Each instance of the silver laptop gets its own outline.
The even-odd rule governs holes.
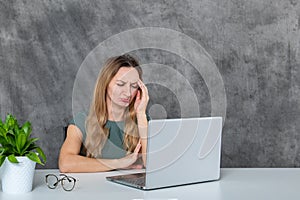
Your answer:
[[[221,139],[222,127],[222,117],[208,117],[206,118],[193,118],[173,119],[149,120],[148,132],[146,168],[144,173],[139,173],[106,177],[110,181],[121,184],[145,190],[155,189],[204,182],[216,180],[220,178]]]

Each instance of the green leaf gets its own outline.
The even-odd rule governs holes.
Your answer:
[[[31,123],[27,121],[27,122],[24,123],[21,129],[23,130],[27,137],[29,136],[32,130],[31,127]]]
[[[32,144],[39,140],[39,138],[32,138],[28,141]]]
[[[40,147],[37,147],[36,150],[40,157],[42,158],[44,164],[45,162],[46,164],[46,156],[43,151]]]
[[[4,153],[2,154],[7,155],[13,154],[12,151],[13,147],[11,146],[13,145],[7,144],[2,146],[4,149]]]
[[[6,131],[1,125],[0,127],[0,136],[4,136],[2,135],[6,133]]]
[[[2,136],[7,142],[7,137],[6,134],[7,136],[7,131],[4,131]]]
[[[22,129],[18,129],[18,131],[15,131],[14,134],[15,142],[17,142],[19,134],[20,135],[21,134],[25,135],[24,131]],[[27,138],[26,137],[26,139],[27,139]]]
[[[30,152],[25,155],[31,160],[39,164],[44,165],[41,161],[37,154],[33,152]]]
[[[6,133],[8,130],[8,128],[6,124],[3,124],[3,127],[5,130]]]
[[[33,149],[34,149],[34,143],[38,140],[40,139],[36,138],[31,138],[30,140],[26,142],[26,145],[23,149],[24,153],[28,148],[29,151]]]
[[[21,129],[22,130],[21,128],[20,130],[17,124],[15,124],[12,130],[15,135],[18,135]]]
[[[2,155],[0,155],[0,167],[1,167],[5,160],[6,156]]]
[[[6,120],[6,124],[9,130],[13,129],[14,127],[17,123],[17,121],[12,115],[8,114]]]
[[[23,148],[26,143],[26,139],[27,139],[26,135],[23,133],[22,133],[17,136],[16,145],[18,152],[20,155],[20,157],[21,155],[22,157],[21,152]]]
[[[8,130],[6,134],[6,135],[9,134],[13,136],[15,135],[13,131],[14,130]]]
[[[13,136],[9,135],[7,135],[6,138],[7,143],[13,146],[14,148],[15,144],[15,141]]]
[[[0,155],[3,155],[7,156],[13,154],[14,154],[14,147],[10,144],[4,144],[6,145],[2,145],[2,147],[4,150],[2,154]]]
[[[0,147],[0,155],[4,155],[3,154],[5,151],[6,150],[2,147]]]
[[[8,143],[7,142],[7,141],[4,137],[0,136],[0,143],[2,146]]]
[[[19,163],[15,156],[12,154],[8,156],[8,160],[12,163]]]

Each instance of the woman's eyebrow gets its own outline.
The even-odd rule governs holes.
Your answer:
[[[137,81],[135,82],[130,83],[133,85],[133,84],[137,84]]]

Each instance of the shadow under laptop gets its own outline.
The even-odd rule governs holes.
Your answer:
[[[221,192],[220,185],[219,181],[209,181],[207,182],[199,183],[182,185],[178,186],[174,186],[166,188],[155,189],[153,190],[143,191],[143,196],[134,199],[140,199],[146,199],[151,200],[151,199],[155,200],[162,199],[170,200],[185,199],[213,199],[221,199]]]

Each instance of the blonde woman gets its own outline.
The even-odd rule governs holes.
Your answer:
[[[59,168],[61,172],[96,172],[127,168],[139,168],[145,165],[146,155],[147,136],[148,118],[146,114],[146,109],[149,99],[147,88],[142,81],[142,71],[137,60],[128,54],[114,57],[107,60],[99,75],[95,86],[93,98],[88,115],[81,113],[74,117],[73,122],[68,126],[66,138],[61,148],[59,158]],[[142,163],[136,164],[140,154],[142,154]]]

